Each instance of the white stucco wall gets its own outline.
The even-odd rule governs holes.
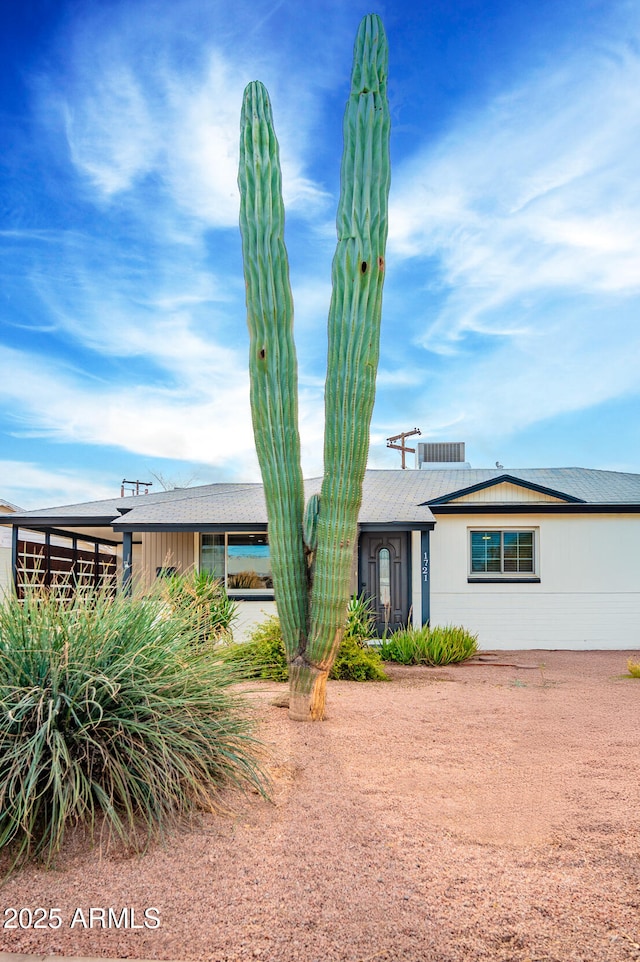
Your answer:
[[[484,514],[457,516],[439,515],[431,540],[431,624],[461,624],[478,634],[481,647],[488,649],[515,649],[536,648],[559,649],[640,649],[640,515],[606,514]],[[539,568],[540,584],[491,583],[468,583],[470,528],[538,529]]]
[[[275,601],[238,601],[238,617],[232,625],[234,641],[240,642],[248,640],[249,636],[256,626],[267,619],[269,616],[278,614]]]

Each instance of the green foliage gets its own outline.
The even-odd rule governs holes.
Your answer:
[[[383,681],[388,680],[381,658],[377,650],[366,645],[345,633],[328,677],[335,679],[361,682],[366,681]]]
[[[372,601],[363,594],[351,597],[347,609],[347,618],[345,628],[345,637],[350,638],[361,644],[367,644],[375,635],[375,615],[373,611]]]
[[[387,680],[379,653],[365,643],[372,635],[373,618],[369,602],[362,598],[354,598],[350,603],[344,636],[330,675],[334,679],[359,681],[376,680]],[[230,645],[224,648],[224,657],[238,664],[245,676],[284,681],[288,679],[288,668],[281,626],[277,616],[271,616],[255,628],[247,642]]]
[[[477,637],[461,627],[453,626],[424,626],[418,630],[410,627],[401,629],[384,639],[380,647],[380,654],[383,661],[393,661],[408,665],[443,665],[464,661],[477,651]]]
[[[258,763],[259,746],[252,736],[252,719],[241,696],[230,687],[238,680],[238,671],[198,643],[195,626],[188,632],[184,619],[171,614],[160,590],[150,597],[133,597],[83,590],[65,598],[62,592],[28,589],[23,602],[9,597],[0,608],[0,850],[8,846],[14,864],[30,856],[50,861],[60,849],[67,826],[81,821],[92,830],[102,814],[107,832],[137,847],[181,816],[199,807],[213,809],[220,786],[229,782],[264,792],[265,782]]]
[[[277,616],[271,616],[255,628],[246,642],[236,643],[223,648],[223,656],[226,660],[237,663],[244,676],[283,681],[288,680],[288,666],[280,622]]]
[[[628,671],[631,677],[640,678],[640,662],[635,662],[631,659],[629,659],[627,665]]]
[[[216,642],[222,638],[231,638],[231,625],[237,617],[237,604],[228,597],[222,582],[209,573],[192,571],[186,574],[175,573],[161,582],[162,591],[170,605],[174,616],[184,618],[191,628],[195,628],[199,643]]]

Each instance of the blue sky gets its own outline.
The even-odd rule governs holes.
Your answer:
[[[239,0],[22,0],[5,6],[0,46],[3,149],[0,155],[0,497],[28,508],[118,495],[121,478],[188,483],[259,479],[249,415],[246,326],[236,187],[240,106],[245,83],[260,78],[270,91],[281,150],[299,365],[303,467],[306,477],[321,473],[326,329],[341,150],[341,127],[356,27],[370,4],[337,0],[262,2]],[[419,426],[425,440],[464,441],[473,467],[583,466],[640,472],[640,7],[635,0],[436,0],[426,3],[388,1],[373,8],[383,18],[389,39],[392,177],[381,356],[369,466],[399,468],[400,455],[386,448],[385,437]]]

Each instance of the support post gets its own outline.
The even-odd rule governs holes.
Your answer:
[[[45,534],[45,584],[49,588],[52,582],[51,567],[51,536],[50,531],[47,530]]]
[[[133,537],[132,532],[125,532],[123,534],[123,545],[122,550],[123,560],[122,589],[124,594],[130,595],[132,591],[132,557]]]
[[[421,540],[421,575],[422,597],[422,625],[428,625],[430,621],[430,542],[429,537],[430,531],[422,531]]]
[[[19,527],[16,525],[12,525],[12,553],[11,558],[12,576],[14,588],[16,595],[19,596],[18,560]]]

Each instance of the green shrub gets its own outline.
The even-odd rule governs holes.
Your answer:
[[[161,590],[168,602],[175,616],[185,618],[191,627],[195,627],[199,643],[215,642],[223,638],[231,639],[231,625],[237,617],[238,605],[228,597],[223,583],[208,572],[191,571],[186,574],[176,573],[161,581]]]
[[[381,658],[377,650],[360,642],[355,638],[345,634],[328,677],[333,679],[363,682],[368,681],[383,681],[388,680]]]
[[[9,845],[16,862],[31,856],[50,861],[61,846],[67,825],[82,821],[91,831],[102,813],[106,830],[137,847],[182,815],[199,808],[213,809],[220,786],[230,783],[264,792],[265,782],[257,760],[260,749],[252,734],[253,723],[243,698],[229,687],[238,680],[238,671],[195,642],[195,629],[189,634],[182,619],[171,616],[160,590],[150,597],[129,597],[85,590],[65,599],[61,592],[28,590],[23,602],[11,597],[0,608],[0,850]]]
[[[627,665],[629,674],[635,678],[640,678],[640,662],[635,662],[631,659],[629,659]]]
[[[410,627],[401,629],[384,639],[380,647],[380,655],[383,661],[393,661],[408,665],[443,665],[464,661],[477,651],[477,637],[461,627],[453,626],[424,626],[418,630]]]
[[[361,598],[355,598],[350,602],[344,636],[329,677],[334,679],[360,681],[375,680],[386,680],[383,664],[377,651],[366,644],[366,639],[371,637],[373,629],[373,617],[369,603]],[[252,633],[247,642],[226,646],[224,657],[237,664],[246,676],[283,681],[288,680],[288,668],[284,644],[278,616],[271,616],[259,625]]]
[[[288,680],[288,665],[278,616],[270,616],[253,630],[248,641],[226,646],[223,650],[223,658],[237,664],[244,676],[283,681]]]

